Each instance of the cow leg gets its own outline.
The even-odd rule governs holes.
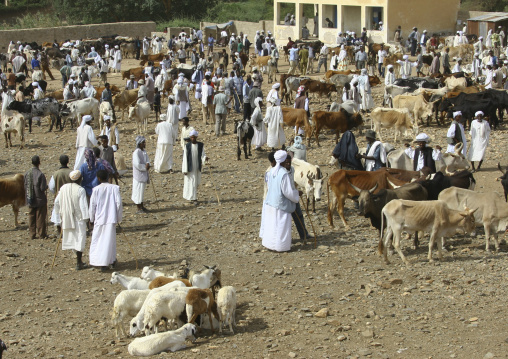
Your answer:
[[[404,255],[400,247],[401,230],[399,229],[393,231],[393,245],[395,249],[404,263],[407,265],[411,264],[409,262]],[[388,246],[385,246],[385,250],[386,250]]]
[[[315,206],[315,198],[313,195],[313,201],[312,199],[313,204],[312,202],[313,208],[313,213],[316,213]]]
[[[431,232],[429,240],[429,244],[428,259],[429,262],[433,262],[432,255],[432,250],[434,246],[435,242],[435,238],[436,236],[434,232]],[[442,248],[442,243],[441,246]]]
[[[237,160],[240,160],[241,154],[240,144],[238,144],[237,147]]]
[[[249,156],[252,156],[251,149],[251,141],[249,138],[248,143],[248,150]]]
[[[339,215],[341,219],[342,220],[346,230],[349,230],[350,228],[346,221],[344,214],[344,212],[345,198],[341,200],[338,200],[338,203],[337,203]]]
[[[18,219],[19,211],[19,207],[14,204],[12,204],[12,209],[14,214],[15,222],[15,227],[18,227],[19,225]]]
[[[319,140],[319,133],[321,128],[316,124],[316,129],[315,134],[317,146],[320,147]],[[310,141],[307,142],[310,143]]]
[[[419,247],[419,242],[420,244],[418,237],[418,231],[416,231],[414,235],[414,239],[413,244],[415,249],[418,249]]]
[[[8,135],[5,131],[4,134],[6,144],[5,147],[8,148],[9,148],[8,137]]]
[[[490,253],[490,223],[488,223],[484,222],[484,229],[485,233],[486,247],[485,249],[487,253]]]
[[[8,135],[9,147],[13,148],[12,147],[11,134],[9,131]]]

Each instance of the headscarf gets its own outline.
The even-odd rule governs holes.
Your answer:
[[[287,156],[287,152],[283,150],[278,150],[275,154],[274,156],[275,160],[277,163],[276,165],[271,171],[272,176],[275,177],[278,173],[278,172],[281,167],[281,165],[280,164],[286,160]]]
[[[256,107],[260,107],[259,104],[263,100],[262,97],[257,97],[256,99],[255,97],[254,103]]]
[[[136,142],[136,147],[138,147],[141,143],[146,141],[145,137],[143,136],[138,135],[135,140]]]
[[[71,172],[70,171],[69,178],[73,181],[74,181],[78,180],[81,176],[81,172],[79,170],[75,170]]]
[[[292,147],[299,149],[302,149],[304,146],[302,142],[302,137],[300,136],[296,136],[294,139],[294,143]]]
[[[462,112],[460,111],[457,111],[453,112],[453,118],[454,120],[457,116],[462,115]]]
[[[359,152],[356,142],[354,134],[348,129],[341,137],[338,144],[335,147],[332,153],[340,162],[344,162],[349,166],[356,170],[363,170],[363,166],[360,160],[356,156]]]
[[[42,93],[43,91],[38,82],[32,82],[32,87],[35,88],[37,87]]]
[[[305,91],[305,87],[303,86],[299,86],[298,91],[297,89],[297,94],[296,98],[300,97],[303,92]]]
[[[475,113],[475,117],[478,117],[479,115],[484,116],[484,113],[482,111],[478,111]]]
[[[84,127],[86,123],[91,121],[93,119],[91,115],[86,115],[82,117],[82,121],[80,125],[80,128],[84,128]]]
[[[416,142],[425,141],[423,142],[429,143],[430,141],[430,137],[425,133],[421,133],[416,136]]]
[[[280,83],[276,82],[278,83],[276,83],[272,85],[272,89],[278,89],[280,87]]]
[[[409,56],[407,55],[403,55],[403,60],[408,60],[409,58]]]
[[[88,148],[86,148],[85,151],[85,157],[88,169],[90,170],[94,168],[95,168],[96,157],[92,149]]]
[[[198,137],[196,136],[198,136],[198,132],[195,130],[191,130],[189,134],[189,137],[194,136]]]

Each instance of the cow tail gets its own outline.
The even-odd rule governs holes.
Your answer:
[[[385,254],[384,253],[384,243],[383,239],[384,223],[384,216],[385,218],[383,211],[381,213],[381,228],[379,241],[378,246],[378,253],[381,255]]]

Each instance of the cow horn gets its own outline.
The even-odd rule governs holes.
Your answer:
[[[393,189],[397,189],[398,188],[402,186],[398,186],[393,183],[393,181],[392,183],[388,177],[387,180],[390,185]]]
[[[455,145],[455,153],[458,155],[460,155],[463,147],[463,143],[461,142],[460,142]]]
[[[451,172],[448,170],[448,166],[446,166],[445,171],[446,175],[451,176],[455,174],[455,171]]]
[[[359,188],[354,185],[348,180],[348,184],[357,192],[359,193],[363,190]]]
[[[327,178],[329,174],[327,173],[324,174],[326,175],[322,178],[323,180]]]
[[[370,189],[369,188],[369,193],[371,193],[371,194],[377,189],[378,185],[378,183],[376,183],[374,187]]]

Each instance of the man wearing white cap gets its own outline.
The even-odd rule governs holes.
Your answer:
[[[424,30],[421,36],[420,42],[421,50],[422,55],[426,55],[427,53],[427,42],[429,39],[428,35],[427,34],[427,30]]]
[[[197,189],[201,182],[201,173],[203,165],[208,159],[205,154],[204,145],[203,143],[197,141],[198,133],[196,130],[191,130],[189,134],[190,141],[185,144],[184,148],[182,166],[182,171],[184,178],[183,198],[196,204],[197,204]]]
[[[452,74],[455,73],[457,73],[462,72],[461,63],[462,65],[462,60],[461,58],[457,58],[456,63],[453,68],[452,70]]]
[[[86,267],[82,260],[82,254],[85,248],[87,231],[87,221],[89,218],[89,212],[85,188],[80,186],[82,177],[80,170],[75,170],[69,173],[70,183],[64,184],[60,189],[55,199],[51,220],[56,226],[61,227],[62,235],[62,250],[74,250],[76,253],[76,270],[80,270]]]
[[[391,98],[390,96],[386,91],[386,87],[394,84],[395,78],[394,70],[393,65],[392,66],[391,64],[387,66],[387,72],[385,78],[385,88],[383,105],[388,104],[388,100],[389,102]]]
[[[403,61],[397,59],[397,63],[401,65],[400,68],[400,75],[402,79],[406,79],[411,76],[412,68],[413,67],[417,67],[418,65],[418,61],[414,62],[409,62],[409,58],[408,54],[403,56]]]
[[[479,161],[477,170],[479,170],[483,162],[484,155],[489,142],[490,132],[491,130],[488,122],[482,119],[484,115],[482,111],[477,111],[475,114],[475,119],[472,121],[470,129],[471,141],[471,146],[468,153],[468,159],[471,163],[473,172],[476,172],[474,161]]]
[[[478,41],[474,43],[473,48],[474,46],[474,52],[479,54],[483,52],[483,38],[481,35],[478,39]]]
[[[173,127],[173,123],[168,119],[166,119],[166,115],[162,113],[161,118],[161,122],[157,125],[154,132],[158,135],[156,152],[154,162],[154,168],[155,172],[159,173],[168,172],[172,173],[173,157],[173,146],[176,141],[177,137],[177,131],[175,132]]]
[[[174,86],[173,91],[175,98],[176,103],[179,107],[179,120],[187,116],[187,112],[190,110],[188,88],[184,80],[184,76],[179,76],[177,81],[177,85]]]
[[[101,271],[105,271],[109,265],[115,266],[116,262],[116,224],[121,222],[122,218],[122,199],[120,194],[119,185],[108,184],[108,174],[106,170],[99,170],[97,173],[97,178],[100,184],[94,188],[90,200],[89,212],[90,222],[94,224],[90,247],[89,258],[90,265],[94,266],[101,267]]]
[[[83,98],[94,98],[97,92],[96,91],[92,84],[91,85],[90,81],[86,81],[84,84],[84,86],[81,91],[81,94]]]
[[[89,54],[88,53],[88,58],[95,58],[98,54],[95,50],[95,48],[93,47],[91,47],[91,50]]]
[[[266,123],[268,128],[267,141],[268,146],[273,149],[282,147],[285,142],[286,138],[282,127],[283,123],[283,117],[279,99],[273,96],[269,96],[271,97],[267,97],[267,101],[271,103],[271,106],[268,106],[266,112],[263,122]]]
[[[293,182],[289,175],[291,168],[291,161],[286,151],[280,150],[274,154],[276,164],[270,171],[265,174],[265,180],[268,189],[263,205],[260,232],[259,236],[262,238],[262,245],[270,250],[280,252],[289,251],[291,248],[291,224],[292,218],[291,213],[296,210],[296,205],[299,201],[301,193],[294,188]]]
[[[447,133],[447,143],[448,141],[447,153],[455,153],[455,146],[459,143],[463,143],[462,151],[462,155],[466,156],[467,147],[467,143],[463,125],[461,123],[463,120],[461,111],[453,111],[453,117],[450,128]]]
[[[119,132],[115,122],[112,126],[111,120],[111,116],[105,114],[104,119],[104,123],[105,125],[102,130],[100,134],[102,136],[104,135],[108,137],[108,142],[111,146],[113,150],[115,153],[118,149],[119,143]]]
[[[86,115],[82,117],[82,121],[80,125],[77,130],[76,147],[77,151],[74,169],[75,170],[79,169],[84,162],[85,164],[85,149],[91,149],[98,144],[93,131],[92,127],[88,124],[94,119],[91,115]]]
[[[138,211],[135,214],[142,214],[147,212],[147,209],[143,205],[146,186],[150,182],[149,179],[150,160],[146,151],[146,141],[144,136],[136,136],[136,149],[133,153],[132,159],[133,171],[133,182],[131,199],[137,206]]]
[[[112,66],[116,73],[121,71],[121,67],[122,55],[118,45],[115,45],[115,49],[112,58],[113,56],[113,66]]]
[[[419,145],[415,148],[410,147],[408,143],[405,144],[406,147],[405,152],[407,156],[413,160],[413,171],[419,171],[425,167],[430,168],[432,174],[436,172],[435,161],[442,159],[441,146],[436,146],[436,150],[431,148],[426,145],[430,142],[430,137],[424,133],[420,133],[416,138],[415,142]]]
[[[257,97],[254,101],[255,107],[251,116],[250,122],[254,130],[254,134],[252,140],[252,145],[254,145],[256,150],[261,150],[261,147],[265,145],[267,141],[267,134],[265,126],[263,122],[262,107],[262,101],[263,101],[261,97]]]

